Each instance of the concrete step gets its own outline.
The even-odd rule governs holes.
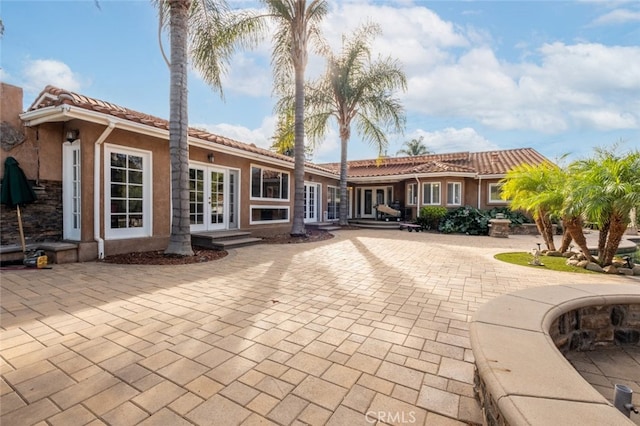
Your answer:
[[[226,230],[222,231],[209,231],[192,233],[191,238],[193,245],[218,250],[223,250],[250,245],[261,241],[261,238],[257,238],[251,237],[251,232],[236,230]]]
[[[341,228],[340,226],[330,225],[325,225],[317,227],[317,229],[325,231],[329,231],[340,230]]]
[[[26,256],[36,250],[43,250],[47,256],[49,264],[54,264],[73,263],[78,262],[78,244],[74,243],[60,242],[40,242],[27,244],[26,249]],[[12,263],[23,260],[25,256],[20,245],[13,244],[0,247],[0,262],[10,262]]]
[[[358,223],[353,225],[358,227],[361,228],[370,229],[391,230],[396,230],[400,229],[400,228],[399,224],[395,224],[395,226],[390,226],[370,224],[362,224]]]
[[[206,247],[221,250],[225,250],[247,246],[255,244],[261,242],[262,240],[261,238],[251,237],[243,237],[245,238],[240,238],[210,241]]]
[[[305,223],[305,227],[321,228],[325,226],[333,226],[337,223],[335,222],[308,222],[310,223]]]
[[[351,220],[350,219],[349,224],[351,225],[363,228],[380,229],[399,229],[402,222],[394,221],[381,221],[361,219]]]
[[[225,240],[248,237],[251,233],[247,231],[231,230],[227,230],[225,231],[211,231],[195,232],[191,234],[192,240],[197,239],[215,240],[217,241],[221,240]]]

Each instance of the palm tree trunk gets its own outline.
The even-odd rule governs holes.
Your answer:
[[[189,178],[188,114],[188,98],[187,81],[188,61],[187,56],[188,16],[191,0],[170,0],[170,35],[171,55],[170,78],[170,139],[169,144],[171,163],[172,221],[170,239],[165,254],[193,255],[191,244],[188,176]]]
[[[543,227],[545,234],[544,239],[547,244],[548,250],[554,251],[556,250],[554,240],[553,225],[550,219],[549,214],[545,214],[542,219]]]
[[[537,213],[534,217],[534,221],[536,224],[538,231],[542,237],[545,244],[547,250],[555,250],[552,233],[548,232],[547,226],[545,222],[545,217],[548,215],[543,211],[539,209]]]
[[[291,236],[302,236],[306,235],[305,231],[304,220],[305,207],[304,202],[304,172],[305,168],[304,141],[304,72],[306,60],[303,56],[302,46],[295,47],[291,50],[301,57],[293,58],[295,73],[295,102],[294,125],[294,157],[295,161],[294,170],[294,207]],[[292,43],[302,43],[306,34],[295,34],[295,29]],[[306,42],[304,52],[306,53]]]
[[[567,218],[566,223],[567,228],[573,239],[578,246],[581,250],[585,257],[591,262],[596,262],[596,259],[591,255],[587,246],[586,239],[582,230],[582,222],[581,218],[577,216],[572,216],[574,217]]]
[[[570,233],[568,231],[566,222],[566,218],[563,217],[562,220],[563,233],[561,245],[559,250],[562,254],[563,253],[567,252],[573,240]]]
[[[340,126],[341,150],[340,179],[340,200],[339,223],[340,225],[344,226],[348,225],[348,208],[347,175],[347,163],[348,133],[348,129],[345,128],[345,124]]]
[[[604,251],[601,256],[599,252],[601,266],[606,266],[611,264],[618,248],[623,235],[626,232],[628,224],[628,218],[625,218],[619,215],[613,215],[612,219],[609,223],[608,237]]]
[[[610,224],[611,226],[609,219],[599,226],[598,249],[598,257],[601,261],[604,257],[604,254],[606,250],[607,243],[610,233]]]

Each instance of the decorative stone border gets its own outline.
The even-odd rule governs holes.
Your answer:
[[[489,425],[548,425],[553,424],[614,425],[635,424],[615,408],[580,375],[558,350],[550,332],[554,322],[558,328],[558,319],[568,313],[588,307],[600,307],[614,305],[640,305],[640,284],[621,284],[565,285],[530,288],[496,298],[479,308],[470,325],[471,344],[476,364],[476,390],[482,406],[485,423]]]

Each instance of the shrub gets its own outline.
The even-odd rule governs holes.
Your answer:
[[[527,216],[519,211],[513,211],[508,207],[496,207],[488,210],[487,214],[492,218],[496,218],[496,214],[503,214],[504,219],[508,219],[511,220],[511,226],[515,226],[520,225],[524,223],[532,223],[532,220]]]
[[[416,221],[423,229],[434,230],[438,230],[439,224],[443,217],[447,214],[448,210],[444,207],[436,206],[425,206],[420,209],[419,215]]]
[[[455,209],[449,211],[440,222],[439,230],[444,233],[464,233],[470,235],[487,235],[489,229],[488,225],[491,218],[488,213],[469,206],[466,206]]]

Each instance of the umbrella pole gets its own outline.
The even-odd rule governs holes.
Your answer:
[[[21,216],[20,206],[18,204],[17,206],[17,213],[19,229],[23,253],[26,257],[26,246],[23,228]]]

